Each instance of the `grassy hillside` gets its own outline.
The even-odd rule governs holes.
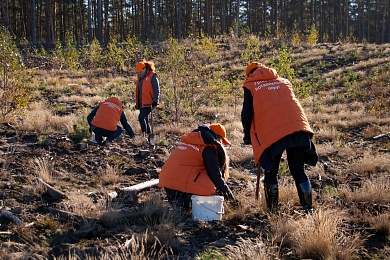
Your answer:
[[[390,51],[390,45],[353,44],[349,43],[300,45],[296,46],[281,40],[260,40],[253,36],[238,39],[229,37],[207,38],[177,42],[173,40],[155,45],[147,45],[124,43],[104,50],[93,44],[80,50],[68,45],[62,52],[59,47],[51,51],[23,49],[22,58],[27,70],[33,74],[28,110],[16,109],[1,126],[0,151],[0,199],[1,203],[0,228],[1,245],[0,256],[4,259],[236,259],[360,259],[385,259],[390,257]],[[256,170],[251,147],[242,144],[243,135],[240,117],[245,66],[252,61],[258,61],[277,69],[279,75],[290,79],[315,132],[314,140],[320,159],[317,165],[306,169],[313,187],[315,214],[309,217],[300,211],[297,193],[284,156],[280,169],[280,210],[278,214],[267,214],[264,198],[255,199]],[[226,202],[222,221],[207,223],[192,221],[190,212],[167,205],[164,191],[152,187],[134,196],[121,192],[123,188],[155,178],[181,134],[196,128],[199,124],[219,122],[225,125],[231,145],[227,150],[230,157],[230,178],[228,182],[240,203],[238,207]],[[162,99],[155,118],[156,149],[150,149],[141,135],[134,103],[135,62],[143,58],[155,62],[162,90]],[[124,101],[125,112],[136,134],[135,140],[123,134],[120,139],[103,148],[90,143],[85,118],[93,107],[110,95],[115,95]],[[58,198],[43,183],[64,195]]]

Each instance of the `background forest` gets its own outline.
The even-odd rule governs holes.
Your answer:
[[[246,0],[104,0],[1,0],[0,5],[0,23],[9,30],[19,39],[23,39],[32,44],[52,44],[58,41],[63,43],[69,41],[75,44],[83,44],[90,43],[95,37],[101,44],[106,43],[114,39],[119,42],[123,42],[129,37],[134,37],[142,41],[156,42],[174,38],[178,39],[205,36],[212,37],[220,35],[232,35],[239,36],[247,34],[254,34],[261,37],[290,37],[295,34],[295,41],[306,37],[312,29],[318,31],[318,42],[357,41],[365,41],[371,43],[381,43],[390,42],[390,0]]]

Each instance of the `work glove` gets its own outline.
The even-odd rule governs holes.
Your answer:
[[[157,107],[158,103],[157,102],[153,102],[152,105],[153,108]]]

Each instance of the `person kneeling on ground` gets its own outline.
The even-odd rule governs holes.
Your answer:
[[[124,128],[132,139],[135,135],[132,129],[128,123],[127,119],[123,110],[121,101],[115,97],[108,98],[93,109],[87,117],[87,120],[91,130],[95,135],[95,139],[98,144],[103,146],[107,142],[111,142],[115,139],[120,136],[122,132],[122,128],[116,124],[120,121]],[[107,138],[106,140],[103,140],[103,136]]]
[[[200,126],[191,132],[181,136],[181,142],[178,143],[175,149],[171,154],[162,168],[159,177],[159,187],[165,188],[168,200],[172,204],[178,205],[188,209],[190,207],[191,195],[209,196],[220,192],[226,200],[235,200],[233,194],[225,181],[229,178],[229,158],[223,145],[231,144],[226,137],[226,131],[223,125],[217,124],[211,124],[210,126],[204,125]]]

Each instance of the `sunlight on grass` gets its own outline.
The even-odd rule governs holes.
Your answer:
[[[100,178],[101,182],[103,185],[110,184],[114,184],[118,182],[120,178],[120,172],[118,166],[119,165],[110,166],[112,165],[107,164],[105,169],[100,168],[99,173],[100,171]]]
[[[366,180],[362,185],[362,186],[352,190],[349,188],[344,186],[339,189],[340,194],[341,198],[345,199],[346,201],[361,202],[365,202],[385,204],[390,204],[390,179],[386,176],[379,176],[374,178]]]
[[[36,177],[39,178],[48,183],[53,183],[53,175],[54,177],[53,169],[53,165],[49,160],[51,159],[47,158],[36,158],[32,160],[31,164],[33,165],[33,169]]]
[[[351,259],[361,248],[363,241],[357,233],[349,234],[347,232],[348,230],[342,228],[345,216],[345,212],[333,210],[318,208],[313,216],[308,215],[298,219],[283,219],[283,217],[272,219],[271,224],[273,228],[272,234],[273,240],[278,241],[294,249],[301,258],[320,259]]]

